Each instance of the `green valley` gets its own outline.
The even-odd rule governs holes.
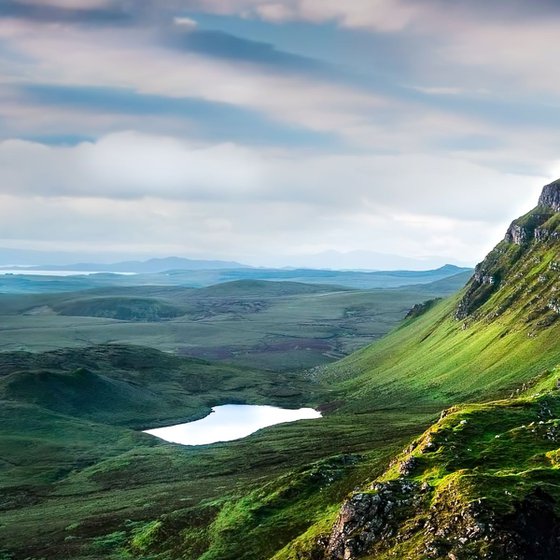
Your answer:
[[[359,290],[347,287],[297,283],[285,281],[240,280],[197,289],[178,286],[163,286],[109,287],[75,292],[27,294],[0,294],[0,319],[3,328],[0,349],[5,350],[24,350],[37,351],[111,343],[142,345],[181,355],[270,370],[301,370],[335,360],[385,334],[401,320],[412,306],[425,300],[449,295],[463,285],[470,273],[461,272],[429,283],[371,290]]]
[[[5,559],[95,558],[161,560],[297,560],[406,559],[557,558],[560,551],[560,479],[558,475],[560,329],[558,300],[560,184],[547,185],[536,209],[512,224],[505,237],[479,266],[460,292],[440,301],[463,276],[425,285],[375,291],[284,283],[234,283],[196,290],[173,287],[105,288],[92,292],[6,296],[3,317],[7,351],[0,355],[0,396],[2,400],[0,538]],[[214,405],[227,402],[319,407],[323,419],[269,427],[241,440],[196,447],[168,444],[139,432],[142,428],[201,417]],[[337,339],[341,353],[301,361],[298,354],[276,354],[274,363],[261,357],[262,334],[294,338]],[[245,355],[223,354],[219,363],[189,356],[178,340],[189,341],[187,325],[220,340],[220,347],[248,344]],[[348,333],[362,341],[383,334],[394,327],[388,335],[356,351]],[[53,349],[62,332],[65,348]],[[371,322],[376,308],[381,322]]]

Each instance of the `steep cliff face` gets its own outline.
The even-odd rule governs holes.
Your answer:
[[[544,187],[539,200],[539,205],[543,207],[551,208],[555,212],[560,212],[560,179]]]
[[[504,238],[477,267],[455,312],[456,319],[462,320],[488,318],[492,319],[512,308],[522,306],[531,320],[541,317],[550,324],[554,318],[548,312],[558,307],[555,298],[556,287],[555,282],[558,278],[560,246],[560,180],[544,187],[536,208],[513,222],[508,229]],[[531,304],[527,305],[526,299],[530,300]]]

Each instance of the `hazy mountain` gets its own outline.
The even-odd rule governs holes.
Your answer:
[[[89,272],[99,271],[121,273],[129,272],[134,273],[157,273],[172,270],[211,270],[248,268],[245,265],[231,261],[209,260],[197,260],[178,257],[167,257],[163,258],[154,258],[144,261],[126,261],[108,264],[102,263],[78,263],[59,265],[39,265],[27,268],[27,270],[32,270],[36,269],[57,271],[58,270],[65,270]]]
[[[297,268],[335,270],[387,271],[400,270],[408,270],[413,271],[435,269],[450,263],[460,267],[469,267],[470,263],[462,262],[458,259],[448,259],[440,257],[415,258],[369,251],[359,251],[341,252],[332,250],[316,254],[302,255],[292,255],[281,257],[274,256],[253,261],[248,259],[249,265],[235,261],[227,261],[212,259],[194,259],[178,257],[151,257],[130,259],[127,255],[117,256],[100,253],[88,253],[86,261],[82,252],[57,252],[0,248],[0,266],[33,266],[46,270],[58,270],[130,272],[159,272],[169,270],[212,270],[228,268],[239,268],[251,266],[266,268]]]
[[[368,251],[354,251],[344,252],[329,250],[317,254],[297,255],[291,255],[283,257],[271,257],[265,262],[260,264],[271,267],[285,267],[321,269],[378,271],[403,269],[408,270],[420,270],[435,269],[450,263],[450,259],[444,257],[430,256],[418,258]],[[463,267],[469,267],[471,263],[462,262],[458,259],[451,259],[452,264]]]

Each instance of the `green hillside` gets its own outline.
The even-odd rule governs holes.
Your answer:
[[[341,413],[394,409],[410,412],[423,405],[438,407],[465,402],[485,402],[502,395],[506,400],[456,407],[404,451],[385,474],[353,494],[340,510],[330,512],[274,558],[285,559],[337,560],[342,559],[437,558],[552,559],[560,556],[560,482],[556,460],[558,444],[557,427],[560,414],[557,367],[560,362],[560,326],[557,319],[560,308],[556,304],[560,254],[558,238],[560,187],[560,182],[545,187],[537,208],[512,223],[503,241],[476,267],[474,276],[458,295],[419,313],[381,341],[323,369],[323,379],[330,382]]]
[[[441,419],[412,443],[390,463],[388,470],[353,492],[337,512],[331,511],[317,524],[274,556],[274,560],[294,560],[304,558],[321,560],[406,558],[410,560],[459,558],[465,560],[486,559],[553,560],[560,556],[560,478],[559,459],[560,429],[560,393],[556,387],[559,370],[540,378],[535,386],[519,397],[494,402],[454,407],[444,412]]]
[[[538,207],[510,225],[504,240],[476,267],[473,277],[458,295],[431,308],[419,317],[408,320],[383,340],[325,368],[324,378],[335,384],[349,409],[360,409],[380,400],[402,406],[408,402],[451,403],[466,399],[481,400],[516,389],[525,382],[560,363],[559,325],[560,309],[557,291],[560,274],[560,215],[552,207],[544,205],[542,199]],[[560,193],[560,183],[555,185]]]
[[[186,420],[207,414],[212,406],[226,402],[276,402],[294,406],[313,399],[309,382],[294,374],[277,374],[222,365],[217,366],[201,360],[180,357],[144,347],[117,345],[102,345],[79,349],[65,349],[39,354],[23,352],[0,353],[0,402],[33,405],[64,415],[137,428],[177,420]]]

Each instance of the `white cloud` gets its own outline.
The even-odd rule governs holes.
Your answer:
[[[180,26],[184,29],[195,29],[198,25],[196,21],[190,18],[183,16],[175,16],[173,20],[174,24],[178,26]]]
[[[335,22],[344,27],[370,29],[375,31],[390,32],[402,30],[414,21],[418,13],[422,11],[423,6],[401,0],[346,0],[342,2],[338,0],[285,0],[280,2],[263,0],[203,0],[197,4],[200,9],[222,14],[239,14],[247,17],[256,16],[275,23],[289,21],[304,21],[315,23]]]
[[[0,176],[2,180],[1,192],[39,194],[45,196],[94,196],[112,198],[138,198],[147,197],[198,199],[239,196],[251,192],[259,184],[260,164],[253,153],[241,147],[230,144],[224,144],[207,147],[198,147],[172,138],[148,136],[132,132],[123,132],[106,136],[94,144],[86,142],[74,147],[55,147],[19,140],[0,142]]]
[[[85,10],[99,8],[104,8],[110,6],[114,3],[113,0],[17,0],[17,3],[37,6],[37,5],[76,10]]]
[[[208,254],[234,258],[294,252],[303,246],[315,253],[329,247],[342,251],[365,250],[420,256],[428,254],[461,255],[464,260],[476,260],[495,238],[494,233],[497,222],[502,228],[512,218],[533,205],[545,178],[530,178],[501,173],[455,159],[413,154],[404,156],[282,154],[230,145],[197,146],[177,139],[126,132],[109,135],[93,144],[86,143],[73,147],[49,147],[30,142],[14,141],[0,143],[0,192],[4,198],[0,215],[0,237],[44,241],[78,237],[97,247],[113,243],[158,246],[162,249],[183,246],[183,254]]]

